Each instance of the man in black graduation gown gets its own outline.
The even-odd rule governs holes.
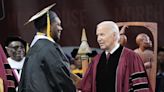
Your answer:
[[[60,37],[60,33],[62,29],[60,20],[56,13],[49,10],[54,6],[54,4],[44,9],[40,12],[33,16],[28,22],[34,21],[35,26],[38,31],[35,36],[31,44],[25,60],[26,63],[24,65],[21,78],[18,92],[75,92],[76,90],[71,79],[70,78],[70,74],[68,61],[60,47],[56,42]]]

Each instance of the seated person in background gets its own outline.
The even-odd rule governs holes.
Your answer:
[[[72,70],[71,68],[72,72],[73,73],[77,75],[82,78],[84,71],[83,73],[82,66],[82,61],[81,56],[77,54],[78,50],[76,47],[74,50],[73,48],[73,52],[72,50],[71,54],[74,59],[74,63],[72,64],[71,65]],[[98,54],[97,53],[94,49],[92,52],[93,53],[89,53],[85,54],[90,58],[88,58],[88,62],[91,63],[89,61],[92,61],[90,60],[89,59],[91,59]]]
[[[9,55],[8,59],[9,65],[10,65],[12,69],[15,74],[15,76],[18,82],[19,82],[21,73],[25,58],[25,52],[26,42],[18,36],[11,36],[7,38],[5,44],[6,42],[5,47],[7,51],[8,57]]]
[[[144,33],[139,33],[141,34],[138,34],[136,38],[136,42],[139,47],[134,50],[134,52],[138,53],[142,59],[144,63],[144,65],[146,69],[148,76],[150,76],[151,68],[152,68],[153,56],[153,51],[148,49],[151,47],[152,47],[152,43],[148,35]]]
[[[73,51],[71,53],[72,56],[74,60],[73,64],[71,64],[71,68],[73,69],[71,69],[73,74],[75,74],[82,78],[83,71],[82,70],[82,63],[80,59],[80,56],[77,55],[78,49],[77,48],[73,49]]]

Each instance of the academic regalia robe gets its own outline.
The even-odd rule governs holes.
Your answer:
[[[5,92],[15,92],[15,85],[14,78],[10,65],[9,65],[5,54],[0,44],[0,78],[1,82],[0,87],[0,91]]]
[[[69,76],[70,76],[70,72],[66,64],[68,62],[66,58],[60,50],[60,49],[57,44],[58,43],[54,43],[46,39],[39,39],[29,50],[26,57],[22,72],[22,74],[19,87],[18,90],[18,92],[74,92],[76,91],[75,86],[74,86],[72,81]]]
[[[22,60],[18,61],[14,60],[10,57],[7,59],[10,66],[14,74],[16,81],[19,83],[22,70],[25,58],[25,56]]]
[[[135,53],[131,50],[124,47],[120,56],[118,65],[116,70],[115,91],[116,92],[135,92],[133,91],[140,92],[152,92],[151,86],[148,80],[146,72],[142,61],[140,57]],[[80,84],[79,85],[79,89],[83,92],[96,92],[96,78],[97,66],[99,62],[99,60],[101,56],[101,54],[98,54],[93,60],[89,66],[87,71],[84,76]]]

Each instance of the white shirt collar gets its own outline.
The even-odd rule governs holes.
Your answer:
[[[22,69],[24,63],[25,57],[20,61],[16,61],[10,58],[10,57],[6,60],[8,60],[9,64],[10,65],[12,69]]]
[[[105,52],[107,56],[108,53],[112,54],[119,48],[120,44],[116,44],[116,45],[110,52],[106,51]]]
[[[51,38],[47,38],[49,37],[45,36],[45,33],[44,35],[40,35],[36,34],[30,46],[31,47],[40,39],[45,39],[49,40],[54,43],[56,42]]]

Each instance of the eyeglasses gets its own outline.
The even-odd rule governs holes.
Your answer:
[[[25,49],[24,46],[11,46],[7,47],[7,48],[15,50],[21,49]]]

